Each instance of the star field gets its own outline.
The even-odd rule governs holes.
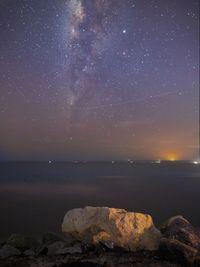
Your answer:
[[[197,0],[175,0],[171,1],[145,0],[63,0],[57,1],[21,0],[0,2],[0,124],[0,158],[23,159],[67,160],[76,159],[153,159],[166,158],[172,155],[178,159],[196,159],[198,151],[199,73],[199,4]]]

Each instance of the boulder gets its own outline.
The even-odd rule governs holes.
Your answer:
[[[47,250],[47,255],[52,256],[50,255],[55,255],[57,251],[64,248],[65,247],[65,243],[61,241],[57,241],[57,242],[51,244],[47,247],[48,251]]]
[[[59,255],[69,254],[82,253],[82,249],[80,244],[77,244],[73,246],[68,246],[68,244],[62,241],[57,241],[48,245],[45,245],[45,244],[41,247],[39,252],[37,253],[41,255],[46,255],[50,256]]]
[[[179,240],[181,242],[187,245],[191,246],[196,249],[200,250],[200,232],[197,231],[184,217],[180,216],[176,216],[171,218],[161,227],[161,231],[165,238],[166,237],[167,238]]]
[[[140,213],[128,212],[123,209],[119,209],[104,207],[86,207],[84,208],[74,209],[67,212],[64,218],[62,225],[62,232],[70,234],[78,240],[89,243],[96,244],[102,241],[106,241],[113,242],[115,246],[124,248],[124,249],[133,251],[140,250],[157,250],[161,236],[161,234],[159,230],[155,228],[154,224],[150,215]]]
[[[47,232],[43,234],[42,238],[42,242],[40,246],[38,247],[36,255],[46,255],[55,254],[56,246],[59,246],[61,243],[64,247],[64,241],[65,243],[64,237],[60,236],[55,233],[51,232]]]
[[[4,245],[0,250],[0,257],[3,258],[7,258],[13,256],[17,256],[21,254],[21,252],[19,250],[12,246],[8,245]]]
[[[6,244],[14,247],[18,249],[23,252],[24,251],[30,249],[34,250],[35,251],[39,245],[39,242],[35,239],[31,237],[27,237],[19,234],[12,234],[8,239],[6,243]]]
[[[169,260],[169,259],[181,264],[181,266],[194,266],[194,262],[196,258],[198,251],[192,247],[185,244],[179,241],[180,240],[172,239],[162,238],[160,242],[159,250],[161,254],[165,259]]]
[[[57,250],[65,249],[66,247],[70,247],[76,244],[77,244],[77,240],[72,237],[71,235],[67,235],[64,237],[63,237],[51,232],[46,232],[48,233],[43,234],[42,238],[42,242],[40,246],[38,247],[37,251],[37,255],[55,255]]]

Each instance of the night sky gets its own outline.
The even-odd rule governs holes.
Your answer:
[[[199,0],[56,0],[1,0],[0,5],[0,159],[33,160],[50,160],[99,159],[103,160],[118,159],[197,159],[198,147],[199,74]]]

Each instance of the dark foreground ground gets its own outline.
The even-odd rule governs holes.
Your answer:
[[[136,266],[167,267],[192,266],[186,263],[181,262],[181,258],[179,259],[168,259],[158,251],[154,252],[145,251],[139,252],[123,252],[99,251],[97,252],[77,253],[69,255],[55,256],[41,256],[37,257],[31,256],[16,256],[11,258],[5,259],[0,259],[0,266],[3,267],[40,267],[125,267]],[[198,263],[193,266],[200,266]]]
[[[153,267],[185,267],[200,266],[200,234],[188,224],[188,226],[177,229],[177,228],[173,226],[173,237],[172,235],[172,231],[164,233],[157,251],[125,251],[123,248],[113,247],[110,244],[103,241],[95,245],[85,243],[69,238],[58,236],[53,233],[45,233],[40,242],[33,238],[29,238],[14,234],[5,242],[1,242],[0,255],[0,267],[132,267],[130,266],[144,267],[148,266]],[[174,236],[174,228],[178,235]],[[168,237],[163,237],[168,235]]]

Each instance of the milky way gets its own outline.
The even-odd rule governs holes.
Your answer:
[[[109,37],[106,29],[106,25],[110,12],[111,6],[115,4],[113,1],[104,0],[92,1],[72,0],[67,2],[68,14],[68,34],[67,47],[68,59],[69,61],[67,65],[68,67],[66,75],[69,79],[68,89],[68,107],[72,109],[75,107],[75,113],[77,107],[79,108],[90,100],[95,94],[96,81],[100,80],[100,74],[102,74],[102,69],[100,68],[103,54],[106,48],[106,42]],[[72,124],[74,119],[72,118]]]
[[[197,0],[158,1],[154,0],[68,0],[56,1],[22,0],[16,1],[12,0],[0,2],[0,111],[0,158],[19,159],[43,159],[47,160],[60,159],[164,159],[170,158],[183,159],[196,159],[198,151],[199,73],[199,4]]]

